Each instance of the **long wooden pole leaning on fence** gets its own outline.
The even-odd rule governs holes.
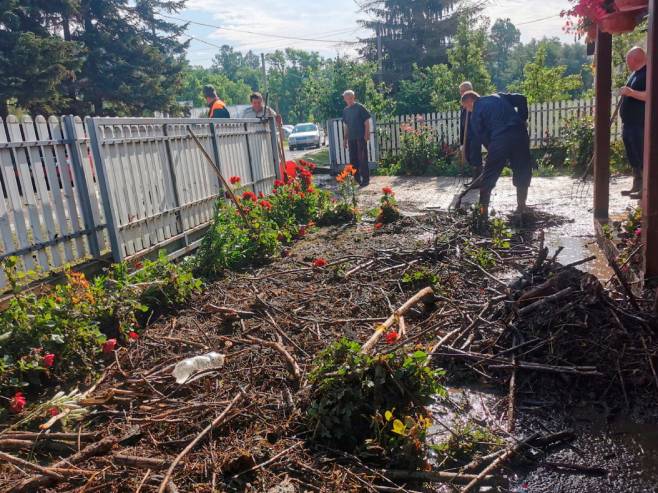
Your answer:
[[[212,158],[205,149],[188,124],[187,129],[196,144],[208,163],[214,171],[231,199],[236,206],[239,213],[247,226],[254,232],[255,232],[253,225],[249,221],[239,200],[235,195],[231,187],[222,174],[218,166],[214,162]]]

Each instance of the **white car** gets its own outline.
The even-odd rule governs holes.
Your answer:
[[[288,138],[289,149],[292,151],[303,148],[320,148],[323,142],[323,133],[321,128],[317,125],[313,123],[302,123],[295,126],[293,131]]]

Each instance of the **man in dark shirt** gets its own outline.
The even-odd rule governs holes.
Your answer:
[[[631,190],[622,192],[622,195],[629,195],[634,198],[641,198],[644,146],[644,132],[646,92],[646,53],[640,47],[633,47],[626,56],[627,65],[632,72],[628,80],[627,85],[621,88],[620,93],[622,97],[620,105],[620,114],[623,124],[622,135],[628,159],[633,170],[633,184]]]
[[[482,173],[482,144],[478,141],[477,136],[472,132],[471,115],[466,109],[462,107],[460,115],[460,144],[462,147],[462,153],[464,161],[470,165],[473,179],[477,178]],[[473,87],[471,82],[466,81],[461,83],[459,87],[460,97],[468,91],[473,91]],[[465,127],[468,121],[468,128]]]
[[[462,106],[471,113],[472,131],[489,151],[484,165],[480,187],[480,203],[483,214],[487,216],[491,192],[508,161],[513,172],[513,182],[517,190],[517,212],[521,213],[525,211],[528,191],[532,176],[532,161],[527,129],[528,109],[526,97],[520,94],[496,94],[482,97],[474,91],[468,91],[462,97]]]
[[[214,86],[210,85],[206,85],[203,89],[204,96],[207,101],[209,108],[208,118],[230,118],[230,114],[227,108],[225,103],[218,97]]]
[[[350,162],[357,170],[355,177],[361,187],[368,186],[369,182],[368,143],[370,136],[370,123],[371,113],[360,103],[356,102],[354,90],[346,90],[343,95],[346,106],[343,111],[344,139],[344,145],[349,151]]]

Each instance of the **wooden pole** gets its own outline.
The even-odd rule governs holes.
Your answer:
[[[647,96],[646,107],[643,194],[642,208],[643,212],[643,224],[642,231],[645,248],[644,261],[644,271],[647,278],[658,278],[658,51],[658,0],[650,0],[650,10],[648,28]]]
[[[609,213],[610,148],[610,132],[612,76],[612,36],[599,30],[597,35],[596,52],[595,92],[596,90],[595,107],[594,158],[594,218],[600,220],[607,220]]]

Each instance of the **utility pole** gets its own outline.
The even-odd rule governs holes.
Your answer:
[[[261,52],[261,66],[263,81],[263,90],[260,92],[267,93],[269,89],[268,85],[267,76],[267,74],[265,60],[265,54]]]
[[[383,72],[382,49],[382,42],[381,29],[381,25],[378,25],[376,35],[377,33],[377,49],[378,71],[378,80],[380,84],[383,82]]]

